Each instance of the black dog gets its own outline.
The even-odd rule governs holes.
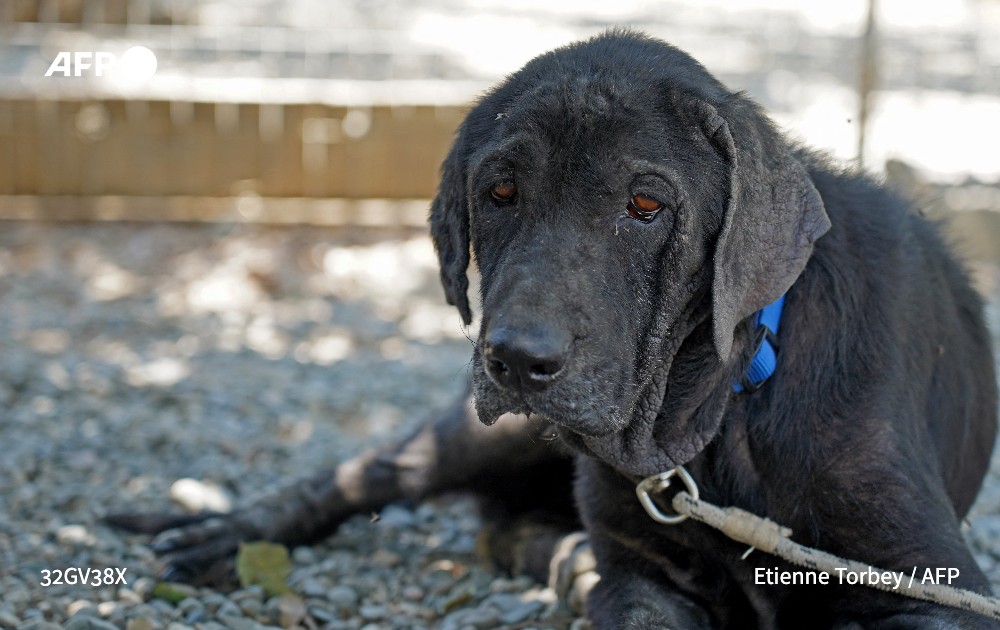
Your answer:
[[[760,584],[755,568],[792,567],[760,552],[741,560],[745,547],[694,521],[667,527],[651,520],[635,498],[636,480],[684,464],[708,501],[743,508],[792,528],[796,541],[909,575],[913,568],[958,568],[957,586],[988,593],[990,586],[962,541],[958,525],[978,492],[995,438],[997,387],[979,298],[933,227],[894,195],[861,175],[841,171],[782,137],[754,102],[728,90],[686,54],[661,42],[628,32],[612,32],[538,57],[485,96],[466,118],[446,162],[430,218],[448,298],[470,322],[466,272],[472,250],[481,273],[483,316],[473,362],[475,412],[460,404],[446,417],[398,445],[368,453],[245,510],[169,532],[158,540],[173,577],[190,576],[252,537],[296,543],[328,534],[348,515],[393,501],[461,487],[475,490],[516,517],[544,507],[556,529],[576,526],[567,490],[575,470],[575,503],[602,576],[587,604],[596,628],[893,628],[994,627],[985,617],[854,586],[781,586]],[[784,296],[779,332],[761,328],[756,314]],[[154,531],[180,521],[151,518],[129,524]],[[778,349],[776,368],[756,364],[756,355]]]

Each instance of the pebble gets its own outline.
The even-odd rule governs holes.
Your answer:
[[[99,603],[97,606],[98,613],[103,617],[108,617],[112,615],[120,609],[120,604],[115,601],[105,601]]]
[[[8,610],[0,610],[0,627],[5,628],[11,628],[16,627],[19,623],[18,617]]]
[[[141,604],[144,600],[144,598],[136,592],[127,588],[120,588],[118,592],[118,600],[125,604],[132,604],[130,605]]]
[[[323,623],[328,623],[333,621],[336,619],[336,615],[332,612],[322,607],[310,607],[308,610],[308,614],[317,620]]]
[[[298,565],[309,565],[317,562],[318,558],[312,547],[305,545],[300,545],[292,550],[291,555],[293,562]]]
[[[264,605],[260,600],[254,599],[245,599],[239,601],[239,605],[244,615],[253,617],[259,614],[264,609]]]
[[[70,545],[84,545],[93,546],[97,541],[84,525],[66,525],[59,528],[56,533],[56,538],[60,543]]]
[[[345,607],[353,607],[359,600],[359,596],[356,590],[350,586],[342,585],[338,585],[328,590],[325,594],[326,599],[330,602],[338,606]]]
[[[207,610],[213,613],[216,613],[220,607],[229,601],[225,595],[218,593],[210,593],[201,598],[201,601]]]
[[[315,597],[324,595],[329,587],[320,580],[315,578],[308,578],[301,583],[300,590],[305,595]]]
[[[238,605],[234,602],[227,600],[216,610],[216,617],[220,619],[223,617],[237,617],[242,616],[242,612]]]
[[[424,590],[417,586],[413,585],[407,585],[401,593],[404,599],[412,601],[420,601],[424,598],[425,594]]]
[[[195,610],[203,610],[204,606],[203,602],[194,597],[188,597],[180,601],[176,606],[177,609],[183,616]]]
[[[63,630],[118,630],[117,626],[110,622],[99,619],[86,615],[77,615],[72,618],[63,626]]]
[[[232,630],[258,630],[260,626],[256,621],[241,616],[221,615],[217,619]]]
[[[176,612],[175,607],[170,603],[160,599],[147,600],[147,605],[151,608],[156,611],[157,615],[169,618]]]
[[[386,617],[388,613],[386,606],[367,604],[369,605],[364,605],[359,608],[358,613],[363,620],[370,621],[375,621],[380,620]]]
[[[125,627],[125,630],[156,630],[156,624],[150,619],[147,617],[137,616],[129,619]]]
[[[93,614],[98,614],[96,608],[92,602],[83,599],[79,599],[70,603],[66,608],[67,614],[71,617],[88,610],[93,611]]]
[[[476,628],[496,628],[501,618],[497,611],[491,608],[478,608],[464,612],[464,614],[461,618],[461,623],[465,625],[470,625]]]
[[[384,549],[379,549],[372,555],[371,562],[375,565],[386,568],[393,568],[399,565],[402,561],[400,554]]]
[[[298,597],[291,595],[285,595],[274,599],[278,613],[277,617],[282,628],[290,628],[299,625],[305,617],[307,612],[305,603]]]
[[[241,589],[237,590],[230,594],[229,599],[236,601],[241,601],[249,599],[253,599],[259,601],[263,599],[265,594],[265,590],[262,586],[254,584]]]
[[[18,607],[25,605],[31,600],[31,594],[26,590],[16,590],[12,589],[4,594],[4,601],[6,604]]]
[[[538,600],[530,600],[528,601],[519,603],[515,606],[505,609],[499,618],[502,623],[506,625],[514,625],[524,622],[543,611],[546,604]]]
[[[390,504],[382,509],[380,513],[380,525],[384,527],[392,527],[400,529],[409,528],[415,526],[418,522],[418,518],[413,511],[397,504]]]

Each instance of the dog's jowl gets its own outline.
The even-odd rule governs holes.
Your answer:
[[[464,488],[483,497],[485,514],[500,524],[496,555],[511,567],[544,577],[561,534],[584,529],[601,577],[586,603],[595,628],[994,628],[985,616],[905,597],[893,574],[814,574],[759,551],[744,557],[746,547],[697,522],[661,525],[650,518],[635,497],[637,480],[683,465],[709,502],[743,508],[792,529],[794,541],[889,571],[948,576],[950,585],[987,594],[991,587],[964,544],[959,527],[979,489],[994,442],[997,408],[996,381],[980,299],[934,227],[909,204],[862,174],[844,169],[785,138],[751,99],[727,89],[688,55],[656,39],[616,31],[539,56],[484,96],[467,116],[445,161],[430,220],[447,298],[471,322],[468,268],[474,260],[481,274],[481,321],[473,352],[471,397],[399,444],[369,452],[210,523],[135,516],[127,523],[152,532],[181,525],[158,539],[170,576],[192,578],[231,554],[239,540],[263,538],[295,544],[331,533],[346,516],[397,500]],[[544,524],[546,535],[511,541],[526,521]],[[864,584],[888,576],[889,593]]]

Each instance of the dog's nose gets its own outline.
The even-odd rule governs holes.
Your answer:
[[[564,369],[572,341],[570,334],[544,329],[516,329],[501,327],[488,331],[484,345],[484,357],[487,370],[497,384],[509,389],[538,392],[559,377]]]

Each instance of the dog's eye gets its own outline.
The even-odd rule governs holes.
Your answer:
[[[651,221],[659,211],[663,208],[663,204],[657,200],[642,194],[636,194],[631,197],[627,206],[627,213],[632,218],[645,223]]]
[[[502,203],[511,202],[516,195],[517,189],[513,181],[504,181],[494,185],[490,190],[490,194],[495,201]]]

